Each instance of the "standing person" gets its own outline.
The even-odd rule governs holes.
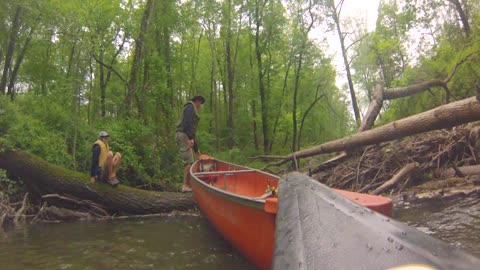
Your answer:
[[[97,140],[94,144],[92,150],[93,156],[92,154],[91,174],[90,172],[91,177],[90,182],[93,184],[97,180],[103,181],[113,186],[120,184],[116,177],[116,172],[120,166],[121,156],[118,152],[114,155],[112,151],[110,151],[108,143],[109,139],[109,135],[106,131],[101,131]]]
[[[199,113],[201,106],[205,103],[205,99],[200,95],[196,95],[189,102],[185,104],[178,124],[177,124],[175,136],[175,140],[179,149],[184,166],[184,177],[181,192],[191,192],[189,171],[194,159],[193,153],[194,151],[198,158],[201,154],[198,148],[196,137],[196,131],[200,120]]]

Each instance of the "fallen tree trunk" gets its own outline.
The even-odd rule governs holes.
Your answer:
[[[442,87],[448,91],[447,83],[451,77],[445,80],[433,80],[412,85],[404,87],[383,90],[383,86],[381,81],[377,82],[372,99],[366,114],[362,121],[358,132],[362,132],[370,129],[373,125],[375,120],[379,114],[381,109],[383,105],[384,100],[389,100],[401,98],[417,94],[425,91],[431,88],[436,87]]]
[[[480,165],[470,165],[472,166],[457,167],[458,171],[463,175],[462,177],[473,175],[479,175],[480,173]],[[435,176],[438,178],[442,179],[457,176],[457,171],[453,168],[445,168],[443,169],[438,169],[434,171]]]
[[[286,156],[279,157],[259,156],[255,158],[274,158],[281,158],[282,160],[268,164],[265,168],[272,166],[280,166],[296,158],[303,158],[328,153],[343,151],[350,151],[356,148],[367,145],[390,141],[412,135],[434,130],[451,127],[480,120],[480,103],[474,96],[463,100],[447,104],[428,111],[393,122],[380,127],[362,132],[340,139],[332,141],[307,149],[296,152]]]
[[[387,100],[395,99],[413,95],[423,92],[431,88],[435,87],[439,87],[446,88],[448,82],[450,78],[444,80],[436,79],[407,86],[403,87],[394,88],[385,90],[383,94],[384,99]]]
[[[196,205],[192,195],[179,193],[167,192],[155,192],[136,189],[121,185],[114,187],[102,183],[90,184],[88,175],[63,168],[49,163],[37,157],[22,151],[6,151],[0,153],[0,167],[8,172],[9,177],[15,179],[22,179],[26,185],[29,192],[39,195],[56,194],[75,197],[94,202],[102,206],[110,213],[123,214],[149,214],[169,212],[175,210],[187,210],[194,209]]]
[[[359,130],[359,132],[362,132],[371,128],[373,125],[383,105],[384,97],[383,86],[380,80],[376,84],[372,99],[372,100],[369,106],[366,114],[361,123]]]
[[[409,86],[392,88],[384,90],[381,82],[377,82],[373,97],[365,117],[364,118],[359,129],[360,132],[370,129],[373,125],[374,121],[380,112],[384,100],[389,100],[401,98],[414,95],[425,91],[435,87],[442,87],[446,92],[446,103],[450,103],[450,92],[447,85],[455,74],[458,67],[466,62],[474,53],[472,53],[465,56],[464,58],[457,62],[450,75],[445,80],[438,79],[417,83]],[[478,100],[478,93],[477,98]]]

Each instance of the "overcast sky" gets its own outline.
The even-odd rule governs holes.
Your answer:
[[[361,17],[366,18],[369,32],[375,30],[375,25],[377,17],[377,11],[379,3],[379,0],[345,0],[343,6],[343,11],[342,9],[343,16],[348,15],[348,16]]]

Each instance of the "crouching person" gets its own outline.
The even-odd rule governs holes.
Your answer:
[[[110,151],[108,143],[109,139],[108,133],[104,131],[101,131],[97,140],[94,144],[92,148],[92,153],[91,176],[90,181],[93,185],[97,180],[108,183],[113,186],[117,186],[119,182],[116,176],[116,174],[120,166],[121,156],[118,152],[114,155],[112,151]]]

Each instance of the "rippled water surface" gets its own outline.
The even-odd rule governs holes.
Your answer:
[[[224,240],[202,216],[173,215],[153,219],[131,220],[118,220],[103,222],[78,222],[55,224],[37,224],[21,230],[8,231],[5,235],[0,232],[0,270],[33,269],[161,269],[230,269],[234,270],[255,269],[247,261]],[[395,218],[455,246],[459,246],[480,258],[480,198],[462,198],[446,202],[440,200],[422,204],[410,205],[395,210]]]
[[[29,269],[176,269],[253,269],[251,265],[223,239],[214,230],[202,216],[170,216],[152,219],[99,222],[78,222],[55,224],[38,224],[22,230],[10,231],[5,234],[0,234],[0,269],[4,270]]]
[[[469,198],[460,198],[448,201],[437,200],[426,203],[414,205],[409,205],[402,209],[396,209],[395,214],[395,218],[408,224],[422,231],[453,245],[461,248],[480,258],[480,198],[476,197]]]

